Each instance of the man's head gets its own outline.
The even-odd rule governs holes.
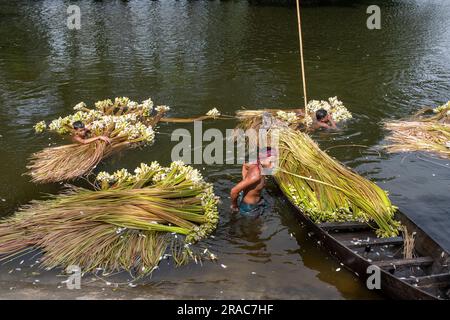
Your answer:
[[[316,111],[316,117],[317,121],[321,122],[325,122],[328,121],[328,112],[324,109],[320,109]]]
[[[87,131],[87,130],[83,122],[81,121],[76,121],[72,123],[73,128],[75,131],[75,133],[81,135],[85,135]]]

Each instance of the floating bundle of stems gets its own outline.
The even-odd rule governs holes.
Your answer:
[[[36,132],[41,133],[47,130],[64,136],[72,132],[72,124],[77,121],[82,121],[90,133],[90,137],[105,136],[111,139],[111,144],[100,139],[87,144],[71,144],[58,147],[50,147],[33,154],[30,159],[30,163],[27,167],[33,182],[42,183],[70,180],[89,173],[101,160],[122,149],[153,143],[155,135],[153,127],[170,108],[166,106],[157,106],[153,111],[153,103],[151,99],[146,100],[139,104],[125,97],[117,98],[113,102],[109,99],[96,102],[94,109],[88,109],[82,101],[74,107],[75,113],[66,117],[53,120],[48,126],[42,121],[35,125]]]
[[[249,110],[241,110],[236,112],[236,116],[239,121],[237,128],[242,130],[253,129],[257,130],[260,129],[264,121],[263,117],[265,113],[273,117],[273,119],[284,122],[284,124],[294,129],[302,126],[305,128],[311,125],[315,116],[315,112],[320,109],[324,109],[330,113],[336,122],[341,122],[352,118],[351,114],[341,101],[336,97],[332,97],[327,100],[329,101],[321,100],[311,100],[307,106],[308,113],[305,118],[304,111],[302,108],[292,109],[271,109]]]
[[[112,174],[102,172],[97,175],[95,191],[71,186],[63,193],[42,201],[35,201],[23,207],[14,215],[0,222],[0,260],[11,259],[38,249],[42,251],[41,266],[47,268],[64,267],[76,265],[82,268],[83,273],[100,268],[107,272],[126,270],[142,276],[153,271],[165,255],[171,255],[178,266],[198,257],[190,245],[206,237],[215,230],[218,220],[217,199],[210,184],[206,183],[198,171],[180,162],[174,162],[168,167],[161,167],[156,161],[149,165],[141,164],[132,175],[125,168]],[[170,248],[171,254],[166,253]]]
[[[418,120],[426,122],[433,122],[450,123],[450,101],[448,101],[448,102],[442,105],[435,108],[426,108],[422,109],[418,112],[411,118],[414,120]]]
[[[381,237],[389,237],[398,235],[400,223],[394,219],[396,207],[392,205],[386,192],[381,189],[374,183],[360,176],[333,159],[319,148],[317,144],[305,133],[286,128],[279,130],[279,168],[275,177],[285,195],[316,223],[323,222],[349,221],[372,222],[376,224],[376,234]]]
[[[209,110],[205,115],[201,116],[185,118],[177,118],[171,117],[169,118],[164,117],[159,120],[163,122],[176,123],[191,123],[191,122],[207,120],[212,119],[234,119],[234,117],[226,115],[222,115],[220,111],[216,108],[212,108],[214,109]]]
[[[384,123],[384,128],[392,132],[387,138],[389,145],[385,147],[387,151],[392,153],[399,152],[404,152],[421,151],[430,152],[444,158],[450,158],[450,102],[434,109],[424,109],[420,111],[408,120],[392,121]]]
[[[235,129],[238,130],[243,130],[245,131],[249,129],[259,130],[265,126],[264,121],[266,115],[275,121],[284,122],[283,124],[288,126],[294,129],[305,123],[303,114],[300,109],[261,109],[257,110],[244,110],[236,111],[236,117],[239,122]]]

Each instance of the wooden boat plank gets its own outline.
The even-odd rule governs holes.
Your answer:
[[[350,248],[354,248],[366,246],[372,246],[393,245],[402,245],[403,243],[403,238],[401,237],[392,237],[388,238],[369,238],[369,240],[365,239],[351,240],[342,241],[343,245]]]
[[[340,242],[345,241],[354,241],[358,240],[363,241],[369,241],[372,239],[376,239],[377,237],[374,230],[355,230],[357,231],[341,232],[330,232],[329,234],[338,241]]]
[[[385,260],[375,261],[374,264],[381,268],[398,267],[421,266],[425,266],[430,265],[434,262],[433,258],[426,256],[428,257],[419,257],[411,259],[399,259]]]
[[[317,225],[324,230],[329,231],[339,231],[358,230],[367,230],[372,228],[366,223],[359,222],[355,221],[350,221],[348,222],[331,222],[321,223]]]
[[[418,277],[412,277],[405,279],[401,279],[411,284],[415,284],[420,287],[421,286],[426,286],[445,285],[450,286],[450,273],[443,273],[439,274],[434,274],[426,276]]]

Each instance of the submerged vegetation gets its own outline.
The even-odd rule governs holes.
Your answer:
[[[166,106],[158,106],[153,109],[153,103],[150,98],[139,104],[126,97],[115,98],[114,102],[109,99],[96,102],[94,108],[90,109],[82,102],[74,107],[75,113],[65,117],[53,120],[48,126],[42,121],[35,125],[35,131],[40,134],[46,130],[65,136],[72,132],[72,124],[77,121],[82,121],[90,133],[91,137],[100,136],[105,136],[111,139],[111,144],[100,139],[88,144],[72,144],[56,147],[50,147],[33,154],[27,167],[33,182],[42,183],[70,180],[89,173],[101,160],[120,150],[152,143],[155,137],[153,127],[170,108]]]
[[[65,192],[43,201],[34,201],[0,223],[0,254],[4,260],[29,251],[40,249],[44,253],[40,263],[45,268],[65,267],[71,265],[79,265],[85,273],[100,267],[107,272],[122,270],[133,271],[140,276],[146,275],[155,269],[169,247],[174,260],[177,265],[185,263],[191,258],[197,261],[197,257],[190,245],[205,238],[215,230],[218,221],[217,198],[214,194],[212,185],[205,182],[198,171],[180,162],[174,162],[168,167],[162,167],[155,161],[149,165],[141,164],[132,175],[125,169],[119,170],[112,174],[102,172],[97,175],[95,191],[71,186]]]
[[[296,206],[316,223],[324,222],[345,221],[375,222],[376,226],[376,234],[381,237],[389,237],[398,235],[400,223],[393,218],[397,207],[392,205],[386,192],[372,182],[360,176],[336,161],[320,149],[314,141],[305,133],[285,128],[279,131],[279,169],[275,177],[283,192]]]
[[[409,119],[397,121],[389,121],[384,124],[384,128],[392,132],[387,138],[389,145],[385,147],[387,151],[392,153],[399,152],[424,151],[433,153],[444,158],[450,158],[450,101],[443,105],[433,109],[423,109]]]

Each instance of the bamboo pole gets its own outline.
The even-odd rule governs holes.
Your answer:
[[[298,25],[299,42],[300,50],[301,70],[302,74],[303,89],[304,99],[304,105],[305,117],[307,114],[307,97],[306,84],[305,69],[304,65],[303,46],[302,33],[301,24],[300,5],[299,1],[301,0],[296,0],[297,15]]]

